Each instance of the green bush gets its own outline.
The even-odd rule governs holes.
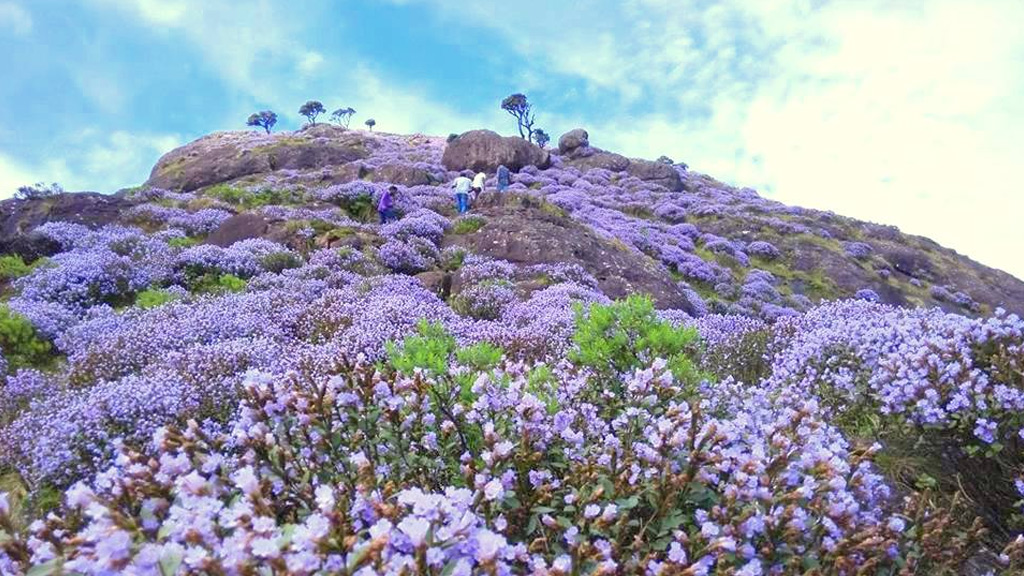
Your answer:
[[[141,292],[136,295],[135,305],[143,309],[149,309],[157,307],[177,299],[176,295],[166,290],[153,288]]]
[[[576,327],[572,342],[577,346],[569,356],[578,365],[589,368],[612,387],[621,386],[621,376],[648,365],[659,357],[668,362],[668,367],[677,379],[688,384],[696,384],[702,376],[691,359],[697,356],[699,342],[696,328],[677,327],[657,317],[652,301],[649,297],[632,295],[625,300],[606,305],[593,304],[587,308],[576,305]]]
[[[195,238],[189,237],[175,237],[168,240],[168,245],[172,247],[185,248],[191,247],[199,244],[199,240]]]
[[[246,280],[230,274],[205,274],[195,279],[190,286],[191,291],[198,293],[211,294],[236,293],[244,291],[247,284]]]
[[[448,371],[449,359],[457,347],[454,339],[440,323],[429,323],[425,320],[420,320],[415,334],[406,337],[400,346],[390,341],[386,347],[390,365],[399,372],[406,374],[412,374],[416,368],[438,375],[445,375]]]
[[[371,221],[377,216],[375,204],[372,197],[368,194],[362,194],[352,199],[347,199],[339,204],[351,218],[357,221]]]
[[[207,197],[211,197],[227,203],[240,206],[247,209],[251,209],[269,205],[293,204],[303,201],[303,195],[301,191],[264,188],[253,191],[227,184],[218,184],[208,188],[203,192]]]
[[[479,216],[466,216],[456,220],[452,227],[452,232],[459,235],[475,233],[479,230],[486,224],[486,220]]]
[[[0,279],[6,280],[10,280],[28,275],[35,267],[35,265],[26,264],[21,257],[21,256],[14,254],[0,256]]]
[[[539,364],[530,371],[527,377],[528,382],[527,391],[532,394],[545,405],[547,413],[552,415],[558,412],[559,408],[557,397],[558,378],[547,364]]]
[[[446,271],[453,272],[461,268],[465,260],[467,254],[466,250],[460,247],[456,247],[453,249],[447,249],[441,253],[441,268]]]
[[[488,342],[480,342],[478,343],[461,349],[456,352],[456,358],[460,364],[467,366],[476,371],[484,371],[491,370],[498,366],[505,352],[499,347]]]
[[[7,361],[8,369],[12,371],[19,368],[45,364],[48,359],[51,348],[49,343],[38,338],[32,325],[25,317],[12,311],[5,305],[0,305],[0,346]]]
[[[303,263],[300,257],[293,253],[289,252],[274,252],[263,257],[261,263],[264,269],[275,273],[279,273],[287,269],[291,269],[301,267]]]

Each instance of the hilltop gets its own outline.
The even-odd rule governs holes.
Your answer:
[[[579,265],[600,279],[602,291],[614,298],[633,292],[651,293],[660,307],[774,318],[804,310],[819,301],[858,297],[901,306],[932,307],[965,314],[989,314],[998,307],[1015,312],[1024,312],[1024,283],[1007,274],[977,263],[926,238],[901,233],[897,228],[782,204],[678,166],[629,158],[592,147],[584,130],[569,132],[555,149],[544,151],[519,139],[469,132],[448,145],[442,138],[372,133],[319,124],[294,132],[267,134],[258,131],[214,133],[161,157],[145,186],[96,205],[77,205],[85,198],[50,200],[51,213],[13,201],[3,204],[0,242],[15,242],[15,233],[50,220],[159,225],[176,215],[207,209],[234,216],[221,231],[211,229],[213,241],[265,236],[297,247],[308,240],[294,236],[299,222],[316,223],[315,245],[337,245],[339,230],[350,232],[370,222],[371,210],[361,205],[354,224],[343,210],[362,194],[374,198],[385,184],[396,184],[404,191],[400,207],[406,213],[423,206],[447,218],[455,216],[448,185],[459,172],[487,170],[492,188],[494,168],[502,162],[514,169],[511,199],[486,198],[475,214],[485,217],[474,231],[446,234],[441,247],[455,244],[521,265],[568,263]],[[184,200],[156,199],[151,189],[193,194]],[[360,229],[360,239],[380,243],[373,230]],[[299,208],[318,212],[293,219],[287,213]]]
[[[0,204],[0,573],[166,574],[595,574],[945,574],[1020,573],[1024,565],[1024,307],[1024,283],[920,237],[826,212],[790,207],[674,163],[631,158],[593,146],[585,129],[569,131],[550,149],[481,129],[446,138],[367,132],[319,124],[293,132],[217,132],[162,156],[145,184],[113,194],[63,193]],[[465,216],[456,214],[450,187],[454,177],[486,171],[487,187]],[[399,220],[379,225],[376,200],[395,184]],[[494,171],[501,163],[514,171],[508,191],[495,192]]]

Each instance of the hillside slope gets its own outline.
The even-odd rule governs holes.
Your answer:
[[[750,189],[736,189],[705,175],[657,163],[629,159],[590,147],[584,130],[570,132],[550,155],[515,147],[482,131],[468,133],[448,146],[438,138],[365,133],[322,124],[292,133],[233,132],[212,134],[167,154],[158,162],[145,186],[195,194],[186,201],[162,200],[160,206],[146,203],[145,194],[129,194],[122,206],[144,205],[122,214],[103,213],[96,222],[165,223],[171,208],[190,210],[201,208],[254,213],[275,224],[255,234],[284,239],[285,207],[329,211],[364,193],[375,197],[387,182],[404,189],[399,206],[404,211],[426,206],[449,218],[455,215],[447,186],[462,166],[492,169],[502,161],[514,167],[523,160],[551,165],[543,170],[528,164],[513,176],[511,191],[543,200],[616,246],[637,270],[649,270],[644,279],[608,293],[614,298],[634,289],[654,294],[662,307],[696,309],[773,318],[805,309],[822,299],[861,297],[904,306],[932,306],[967,314],[988,314],[998,307],[1024,313],[1024,283],[1007,274],[977,263],[925,238],[903,234],[893,227],[858,221],[830,213],[788,206],[763,198]],[[0,207],[0,242],[11,242],[17,234],[49,219],[90,218],[93,208],[47,211],[10,201]],[[534,228],[539,222],[524,212],[515,215],[491,208],[487,214],[498,219],[473,233],[487,238],[499,223],[508,234],[521,226],[519,245],[533,242],[542,255],[548,235]],[[530,255],[529,263],[567,261],[597,271],[599,254],[554,254],[548,259]],[[330,230],[318,230],[314,243],[329,243]],[[442,162],[446,150],[460,152],[447,168]]]
[[[1024,565],[1024,334],[1023,306],[1022,282],[896,229],[783,205],[677,166],[629,158],[590,146],[585,131],[574,130],[552,151],[482,130],[453,139],[369,133],[317,125],[292,133],[227,132],[208,135],[161,158],[146,185],[111,195],[78,192],[0,205],[0,573],[165,574],[211,573],[370,574],[854,574],[865,569],[882,574],[1020,574]],[[449,182],[468,167],[492,172],[500,162],[517,170],[508,192],[484,191],[466,215],[455,214]],[[375,201],[391,182],[398,187],[398,221],[378,224]]]

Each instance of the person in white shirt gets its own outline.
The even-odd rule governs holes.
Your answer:
[[[459,215],[465,213],[469,208],[469,194],[472,188],[472,181],[468,178],[464,176],[459,176],[454,180],[453,185],[456,203]]]
[[[473,196],[474,201],[483,190],[485,183],[486,175],[482,172],[476,174],[473,180],[472,186]]]

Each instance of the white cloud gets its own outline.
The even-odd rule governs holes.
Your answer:
[[[167,26],[176,25],[183,21],[186,15],[192,6],[187,1],[179,0],[133,0],[136,9],[141,17],[153,24]]]
[[[295,23],[293,18],[281,10],[288,6],[266,0],[254,0],[241,7],[238,3],[228,0],[89,0],[97,7],[116,10],[135,17],[138,23],[149,28],[154,34],[174,34],[183,37],[221,77],[224,81],[250,95],[258,98],[274,91],[273,81],[266,79],[263,73],[266,67],[282,63],[297,67],[308,62],[312,53],[294,38]]]
[[[346,95],[333,97],[332,101],[357,109],[357,114],[352,126],[361,128],[364,120],[372,116],[378,123],[374,130],[396,133],[419,133],[435,135],[443,135],[453,132],[459,132],[494,124],[495,117],[504,113],[498,110],[496,114],[488,116],[453,109],[430,98],[426,91],[410,84],[381,76],[374,72],[368,64],[357,64],[352,69],[352,82],[347,83]]]
[[[70,151],[64,156],[34,163],[17,159],[0,151],[0,199],[11,197],[19,186],[41,182],[58,182],[67,190],[86,190],[107,192],[142,183],[138,175],[147,175],[160,156],[184,143],[179,135],[169,134],[135,133],[123,131],[107,133],[97,129],[89,129],[78,132],[60,144],[59,148]]]
[[[13,196],[18,187],[40,181],[39,173],[31,168],[20,163],[8,156],[0,153],[0,199],[5,199]]]
[[[142,183],[132,180],[140,174],[148,174],[148,170],[154,165],[159,157],[182,144],[181,138],[176,135],[162,134],[131,133],[123,131],[116,131],[109,134],[99,142],[83,149],[80,157],[76,158],[80,171],[77,178],[69,182],[72,188],[78,187],[105,191],[109,191]]]
[[[314,51],[309,51],[300,56],[298,60],[297,67],[300,73],[307,76],[317,72],[325,61],[324,57],[321,53]]]
[[[583,124],[597,144],[636,156],[655,157],[663,153],[727,181],[758,188],[787,203],[827,209],[852,216],[901,226],[1024,278],[1024,260],[1016,253],[1024,243],[1024,228],[1017,221],[1024,212],[1024,196],[1014,193],[1024,146],[1024,63],[1024,38],[1015,29],[1024,19],[1024,5],[1016,0],[924,0],[895,3],[879,0],[825,3],[803,0],[770,2],[724,1],[710,4],[660,0],[626,0],[619,2],[563,3],[529,0],[517,4],[520,11],[537,15],[528,26],[495,15],[501,11],[498,1],[423,0],[450,20],[492,30],[520,54],[524,79],[567,73],[615,96],[608,112],[560,117],[543,112],[545,126],[557,138],[559,131]]]
[[[33,26],[33,20],[29,12],[17,3],[11,2],[0,2],[0,34],[5,30],[8,30],[17,36],[23,36],[31,33]]]

